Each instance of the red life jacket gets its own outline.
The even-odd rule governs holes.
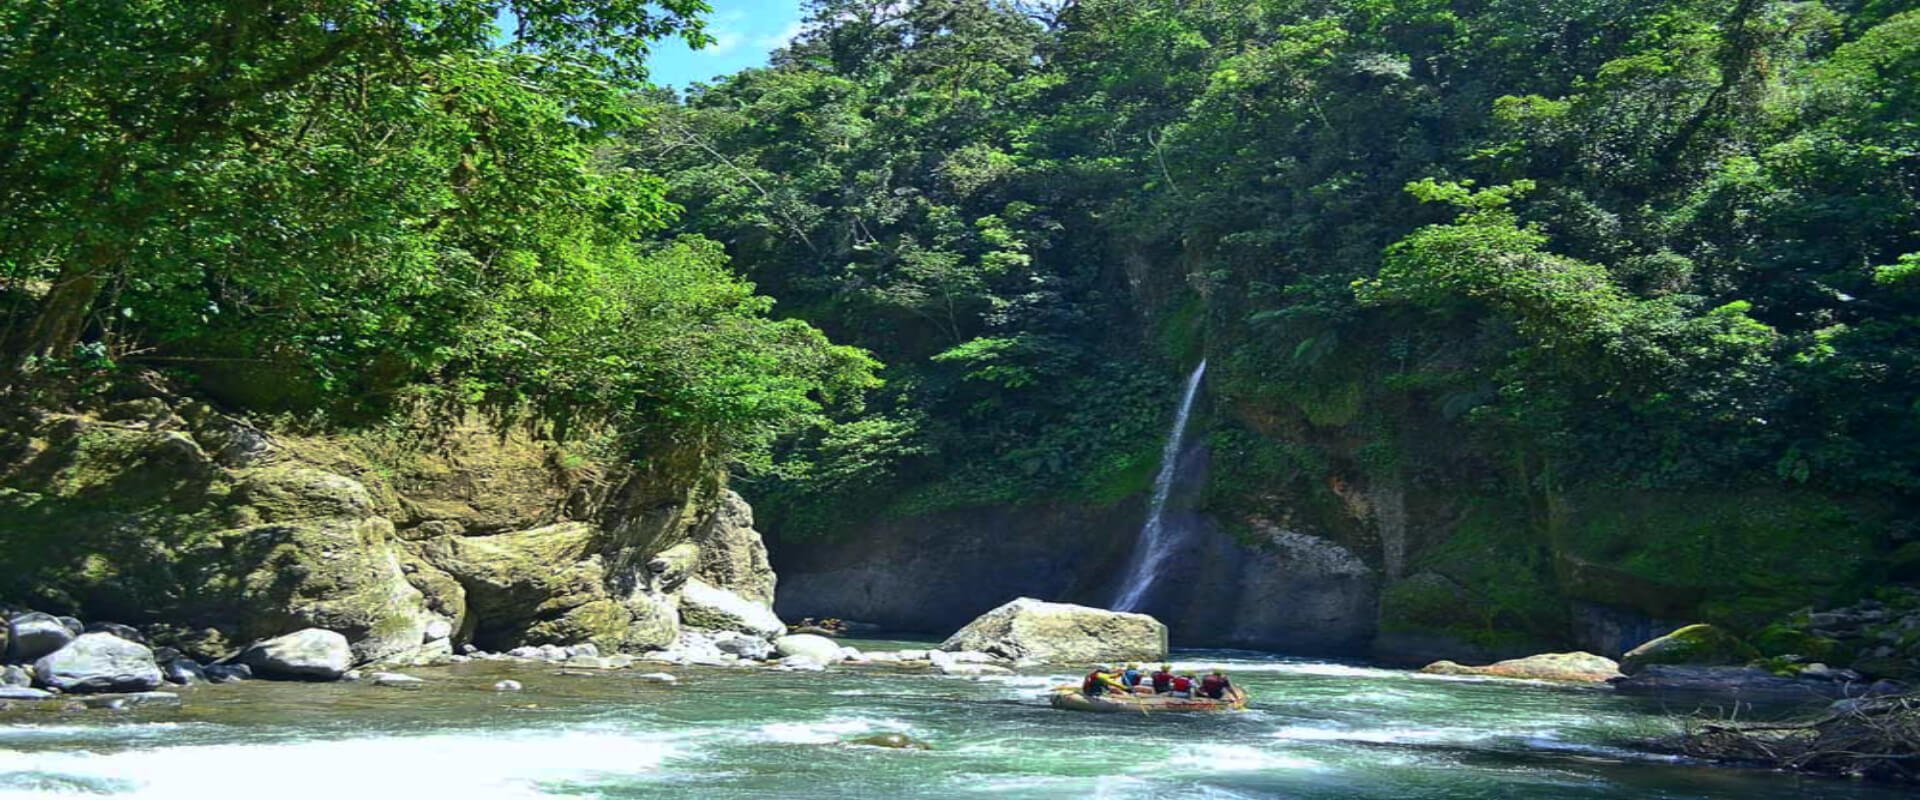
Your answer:
[[[1231,685],[1229,680],[1225,676],[1215,675],[1208,675],[1202,680],[1200,693],[1208,696],[1218,698],[1222,696]]]
[[[1156,671],[1150,675],[1153,688],[1159,693],[1163,693],[1168,692],[1174,677],[1172,673],[1164,671]]]
[[[1191,692],[1193,687],[1193,682],[1190,678],[1176,676],[1172,678],[1170,683],[1172,692]]]

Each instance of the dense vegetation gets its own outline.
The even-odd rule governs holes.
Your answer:
[[[642,119],[629,97],[643,89],[648,42],[674,34],[700,43],[702,2],[186,2],[145,0],[128,3],[5,3],[0,18],[0,259],[10,391],[103,369],[166,368],[247,409],[320,414],[349,423],[397,413],[456,419],[475,407],[562,438],[611,430],[704,462],[761,461],[773,436],[813,418],[832,397],[855,394],[871,380],[869,359],[799,322],[768,320],[769,301],[733,275],[714,242],[660,235],[674,211],[659,178],[603,162],[598,149]]]
[[[797,470],[758,493],[785,533],[848,523],[847,508],[909,513],[988,502],[1106,501],[1137,489],[1149,473],[1178,377],[1204,354],[1213,361],[1215,475],[1207,501],[1226,516],[1341,503],[1342,479],[1489,497],[1454,508],[1463,581],[1523,586],[1553,566],[1529,555],[1513,565],[1485,553],[1527,554],[1543,536],[1577,541],[1666,579],[1722,581],[1733,594],[1774,579],[1706,566],[1734,561],[1805,562],[1808,544],[1829,536],[1839,576],[1915,533],[1912,502],[1920,477],[1920,12],[1901,2],[1310,0],[1085,0],[1062,5],[956,0],[820,0],[808,32],[763,68],[698,87],[632,138],[626,162],[665,174],[684,227],[721,241],[782,308],[882,357],[890,381],[867,415],[847,419],[790,448]],[[1637,508],[1634,491],[1721,498]],[[1582,498],[1611,517],[1568,522],[1566,509]],[[1661,542],[1607,540],[1626,528],[1662,530]]]

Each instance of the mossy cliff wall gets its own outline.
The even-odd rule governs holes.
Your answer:
[[[402,442],[392,431],[316,436],[274,435],[154,383],[128,382],[73,408],[11,410],[0,421],[0,598],[39,609],[174,629],[180,642],[211,653],[247,640],[316,625],[346,633],[362,661],[403,659],[445,651],[469,642],[491,650],[526,644],[593,642],[605,649],[637,651],[670,644],[678,634],[678,588],[690,575],[770,601],[772,577],[746,504],[711,481],[669,480],[470,421]]]

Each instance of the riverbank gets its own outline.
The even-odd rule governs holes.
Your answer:
[[[1902,794],[1871,786],[1722,767],[1629,747],[1636,738],[1676,730],[1658,705],[1593,689],[1438,676],[1236,652],[1180,651],[1173,658],[1182,666],[1225,666],[1256,699],[1250,712],[1194,719],[1071,714],[1046,708],[1040,694],[1075,675],[1061,668],[1026,668],[1009,675],[965,677],[879,666],[839,666],[818,673],[693,666],[670,667],[675,684],[646,680],[653,667],[590,671],[513,661],[485,661],[410,669],[423,683],[411,688],[345,683],[246,682],[188,688],[179,707],[92,713],[7,713],[0,729],[0,796],[82,795],[180,799],[239,784],[278,797],[364,796],[555,797],[1011,797],[1015,798],[1255,796],[1397,798],[1410,796],[1752,798],[1826,797],[1873,800]],[[849,744],[888,731],[928,742],[931,751],[899,751]],[[929,643],[843,640],[862,652],[889,652]],[[495,691],[500,680],[519,681],[521,692]]]

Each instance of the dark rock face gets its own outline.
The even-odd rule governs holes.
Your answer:
[[[1143,504],[1131,501],[1103,509],[1055,506],[1014,509],[985,508],[941,513],[903,521],[884,521],[826,542],[772,540],[773,560],[781,578],[776,608],[783,619],[844,617],[892,629],[947,634],[1006,601],[1025,596],[1106,608],[1113,602],[1141,525]],[[1260,529],[1256,546],[1242,545],[1203,516],[1170,514],[1168,525],[1191,526],[1181,548],[1169,555],[1139,610],[1166,623],[1175,646],[1233,646],[1307,654],[1361,653],[1373,636],[1378,592],[1377,575],[1353,553],[1317,537],[1276,529]]]
[[[191,659],[183,658],[173,658],[162,665],[163,676],[167,682],[180,685],[188,685],[208,681],[207,671],[199,664]]]
[[[253,677],[252,669],[244,664],[215,664],[206,666],[203,671],[210,683],[227,683],[248,680]]]
[[[1666,698],[1688,702],[1715,702],[1775,707],[1821,705],[1850,694],[1865,694],[1870,687],[1825,679],[1779,676],[1762,669],[1746,667],[1654,664],[1643,667],[1631,675],[1610,681],[1618,692]]]
[[[131,626],[110,622],[95,622],[87,624],[84,628],[85,632],[97,632],[106,633],[128,641],[143,644],[148,644],[146,637],[137,629]]]

